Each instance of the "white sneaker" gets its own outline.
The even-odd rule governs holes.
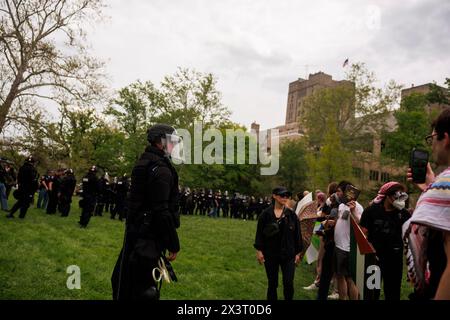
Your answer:
[[[339,294],[336,292],[332,293],[334,294],[328,295],[328,300],[339,300]]]
[[[319,287],[315,284],[317,283],[312,283],[314,284],[309,285],[311,286],[303,287],[304,290],[312,291],[310,290],[318,290]]]

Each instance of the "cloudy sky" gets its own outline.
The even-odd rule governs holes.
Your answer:
[[[210,72],[217,76],[219,89],[222,93],[224,103],[233,111],[232,120],[248,126],[254,121],[260,123],[264,129],[284,124],[288,84],[309,73],[321,71],[331,74],[335,80],[344,78],[342,64],[347,57],[352,62],[363,61],[378,77],[380,86],[391,79],[408,87],[433,81],[443,84],[445,77],[450,77],[450,1],[444,0],[367,1],[349,0],[342,1],[308,0],[129,0],[108,0],[108,8],[104,11],[109,18],[89,32],[89,39],[94,55],[106,61],[112,87],[118,89],[138,79],[151,81],[158,84],[165,75],[172,74],[180,67],[188,67],[203,72]]]

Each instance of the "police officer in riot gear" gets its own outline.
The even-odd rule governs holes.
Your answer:
[[[230,204],[230,198],[228,194],[228,191],[225,191],[223,196],[222,198],[221,205],[220,203],[223,213],[223,217],[226,218],[228,217]]]
[[[38,181],[39,177],[37,172],[35,168],[35,159],[30,155],[25,161],[25,162],[19,170],[17,179],[18,185],[18,189],[14,191],[14,195],[17,201],[12,208],[9,215],[6,216],[9,218],[14,218],[14,213],[20,209],[20,213],[19,218],[23,219],[26,215],[28,209],[32,200],[34,194],[37,190],[38,186]]]
[[[96,175],[97,171],[96,166],[92,166],[87,174],[83,177],[82,182],[82,198],[80,201],[80,206],[82,210],[80,218],[79,224],[81,228],[86,228],[95,209],[96,204],[96,200],[97,194],[99,190],[99,181]]]
[[[185,211],[187,212],[184,214],[193,215],[194,213],[194,209],[195,205],[194,200],[194,196],[192,192],[191,194],[190,188],[186,188],[185,194],[186,198]]]
[[[119,179],[118,180],[116,185],[115,204],[114,211],[115,212],[111,213],[111,218],[114,219],[116,214],[120,215],[119,216],[119,220],[122,221],[126,218],[126,199],[129,188],[128,178],[127,174],[125,174]]]
[[[103,211],[105,207],[108,194],[108,189],[109,183],[107,177],[107,173],[105,173],[99,180],[99,189],[97,195],[97,201],[95,211],[95,216],[103,216]]]
[[[112,278],[113,298],[119,300],[129,299],[138,300],[158,300],[162,281],[158,281],[154,274],[158,269],[158,263],[164,256],[166,262],[175,260],[180,249],[179,239],[176,229],[180,226],[178,202],[179,196],[178,175],[170,160],[181,143],[181,139],[177,136],[176,131],[172,126],[158,124],[151,127],[147,132],[149,145],[136,163],[131,176],[131,188],[127,199],[128,209],[124,243],[113,272]]]
[[[58,209],[62,217],[66,217],[69,215],[72,201],[72,197],[76,186],[76,179],[74,173],[72,169],[65,170],[65,175],[62,179],[60,187]]]

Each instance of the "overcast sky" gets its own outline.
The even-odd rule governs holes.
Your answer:
[[[264,129],[284,124],[288,84],[307,73],[324,71],[340,81],[344,76],[343,62],[347,58],[352,62],[364,61],[370,69],[375,71],[381,85],[391,79],[408,87],[434,81],[442,84],[450,74],[450,0],[371,1],[276,0],[107,0],[109,7],[105,12],[109,18],[89,32],[89,40],[94,55],[106,61],[112,87],[118,89],[138,79],[159,84],[164,75],[172,74],[180,67],[188,67],[203,72],[210,72],[217,76],[219,89],[222,93],[224,103],[233,111],[232,120],[248,126],[254,121],[260,123]]]

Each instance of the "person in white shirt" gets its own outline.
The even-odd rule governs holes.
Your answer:
[[[354,281],[351,276],[350,267],[350,230],[351,226],[350,219],[352,215],[358,224],[364,208],[357,201],[351,201],[346,204],[344,202],[344,191],[351,182],[343,181],[339,183],[336,194],[339,202],[341,202],[338,208],[338,215],[335,224],[334,236],[335,244],[334,264],[340,300],[357,300],[359,293]]]

